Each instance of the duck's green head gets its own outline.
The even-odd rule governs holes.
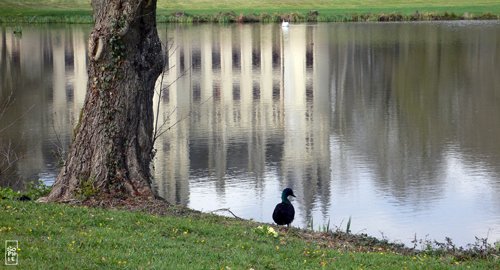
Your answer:
[[[282,193],[282,202],[285,203],[290,203],[289,199],[288,201],[288,196],[290,196],[297,197],[294,194],[292,189],[290,188],[285,188]]]

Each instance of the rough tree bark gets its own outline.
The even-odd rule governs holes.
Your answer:
[[[131,196],[152,197],[150,165],[153,146],[153,100],[155,82],[162,70],[161,46],[156,27],[156,0],[91,0],[95,23],[89,39],[89,48],[88,83],[85,101],[75,133],[73,142],[64,166],[58,176],[50,194],[41,201],[65,201],[89,197],[94,195],[109,194],[116,196]]]

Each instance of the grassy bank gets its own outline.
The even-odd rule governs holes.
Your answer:
[[[23,269],[116,269],[120,268],[137,269],[338,269],[498,269],[499,261],[496,255],[461,257],[446,253],[436,253],[416,252],[367,237],[348,236],[336,233],[315,233],[294,229],[289,231],[269,229],[274,227],[253,222],[200,213],[176,206],[154,207],[153,215],[141,203],[127,202],[128,207],[139,211],[108,209],[57,204],[45,204],[0,199],[0,240],[19,240],[19,266]],[[2,245],[0,253],[4,254],[6,248]]]
[[[500,14],[500,3],[495,0],[479,0],[475,1],[463,0],[426,0],[416,1],[394,0],[368,0],[362,1],[340,0],[307,0],[299,1],[241,0],[219,1],[197,0],[191,1],[169,0],[158,0],[158,22],[275,22],[284,19],[297,22],[312,21],[374,21],[429,20],[480,19],[498,19]],[[51,22],[78,23],[92,23],[90,0],[55,0],[51,1],[31,0],[1,0],[0,5],[0,22],[7,23],[47,23]]]
[[[56,0],[52,1],[30,0],[22,0],[18,1],[14,0],[2,0],[0,3],[0,23],[92,23],[90,0]]]

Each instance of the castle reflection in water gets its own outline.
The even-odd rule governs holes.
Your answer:
[[[329,56],[327,34],[302,26],[289,31],[274,25],[262,25],[258,27],[247,25],[238,25],[218,28],[199,26],[184,37],[184,31],[174,28],[159,34],[172,45],[168,59],[169,68],[164,81],[165,88],[175,81],[165,92],[160,113],[160,122],[168,121],[167,126],[174,126],[159,143],[155,172],[156,185],[161,196],[181,204],[189,204],[189,191],[190,181],[204,181],[209,187],[212,182],[214,192],[224,197],[227,184],[236,185],[241,181],[241,185],[250,189],[262,189],[266,181],[273,181],[280,187],[292,186],[300,196],[301,205],[308,209],[317,195],[325,198],[325,205],[328,205],[330,174],[330,120],[331,112]]]
[[[164,79],[164,86],[171,84],[161,98],[159,122],[173,127],[158,140],[154,174],[156,187],[160,195],[175,203],[189,204],[189,181],[206,178],[215,183],[215,192],[224,194],[226,180],[236,181],[240,177],[253,179],[255,187],[263,187],[262,181],[271,173],[273,181],[278,181],[279,187],[292,186],[306,205],[312,199],[319,186],[327,199],[330,178],[329,137],[330,106],[329,81],[317,78],[330,76],[327,35],[303,26],[284,33],[279,26],[269,24],[258,27],[250,25],[217,26],[200,26],[187,31],[181,26],[160,28],[160,36],[168,48],[168,70]],[[17,37],[7,28],[2,28],[2,97],[6,97],[12,89],[17,103],[22,105],[6,113],[13,119],[25,110],[34,117],[25,117],[14,123],[14,127],[2,135],[8,139],[24,138],[15,147],[25,156],[17,164],[15,170],[20,179],[41,178],[50,183],[58,172],[54,149],[60,146],[65,150],[70,143],[73,127],[77,121],[85,96],[87,77],[86,68],[88,27],[24,27],[22,36]]]

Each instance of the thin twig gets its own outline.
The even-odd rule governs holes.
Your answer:
[[[220,208],[222,209],[217,209],[210,212],[210,213],[221,212],[229,212],[232,216],[233,214],[233,217],[240,220],[244,220],[243,218],[239,217],[232,212],[229,208]]]
[[[14,101],[13,96],[13,92],[12,92],[7,96],[6,101],[1,104],[0,105],[0,119],[2,119],[4,114],[6,113],[7,109]]]
[[[4,127],[0,129],[0,133],[14,125],[15,123],[26,116],[35,106],[36,105],[33,105],[21,115],[15,119],[7,125]]]
[[[164,130],[160,131],[154,139],[155,140],[162,135],[167,132],[175,126],[180,122],[190,117],[194,111],[190,111],[186,116],[181,118]],[[211,96],[206,99],[206,100],[201,103],[199,108],[205,103],[213,97],[214,96]],[[165,121],[160,128],[160,129],[165,125],[167,121]]]
[[[163,121],[163,123],[159,124],[160,110],[160,106],[161,100],[163,93],[179,80],[181,78],[188,74],[192,69],[193,65],[190,66],[186,69],[176,78],[165,87],[163,87],[163,83],[165,78],[165,74],[171,69],[176,66],[175,65],[165,68],[167,65],[166,59],[171,57],[180,46],[173,47],[173,42],[168,43],[168,40],[166,44],[162,43],[162,47],[164,48],[165,58],[164,65],[164,69],[161,75],[160,81],[160,85],[159,90],[155,92],[158,96],[158,100],[156,106],[156,117],[154,127],[153,135],[152,139],[154,144],[158,138],[175,126],[180,122],[190,117],[193,112],[194,111],[190,111],[186,116],[181,118],[167,128],[163,128],[167,125],[170,118],[178,108],[177,106],[171,111]],[[212,98],[212,95],[200,104],[202,105]]]
[[[172,82],[171,82],[165,87],[163,87],[163,84],[166,72],[175,67],[175,65],[166,68],[167,64],[167,59],[172,57],[173,53],[178,50],[178,46],[173,49],[173,42],[170,43],[170,47],[168,42],[167,40],[167,44],[162,43],[162,47],[163,47],[165,51],[164,58],[163,64],[164,62],[163,70],[161,74],[159,89],[156,93],[158,96],[158,100],[156,106],[156,118],[154,126],[153,139],[153,145],[159,136],[158,134],[161,130],[165,124],[166,120],[164,122],[159,128],[158,124],[159,118],[159,113],[162,96],[164,91],[179,80],[181,77],[185,75],[187,71],[186,71],[179,76]]]

